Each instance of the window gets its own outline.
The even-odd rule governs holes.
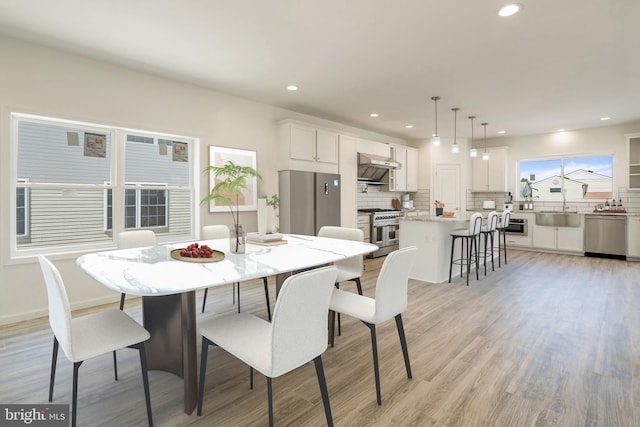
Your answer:
[[[12,227],[16,237],[11,256],[36,253],[59,252],[89,247],[113,245],[113,234],[125,229],[148,228],[167,240],[192,239],[197,210],[196,189],[199,171],[193,157],[197,150],[197,140],[181,137],[121,129],[98,125],[17,114],[12,114],[12,149],[16,150],[15,184],[15,204],[12,208]]]
[[[519,161],[521,187],[520,196],[524,197],[531,196],[534,200],[547,201],[576,201],[609,199],[613,197],[613,155],[592,157],[578,157],[528,161]]]
[[[147,228],[152,229],[155,233],[162,232],[168,223],[168,194],[166,190],[144,189],[144,184],[138,184],[142,187],[137,190],[133,190],[129,189],[125,190],[125,200],[124,229]],[[105,215],[106,213],[105,229],[108,231],[112,230],[113,219],[112,216],[112,190],[108,189],[106,196],[106,204]]]

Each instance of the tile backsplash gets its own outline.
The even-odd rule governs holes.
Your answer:
[[[487,200],[495,200],[497,209],[501,210],[508,193],[501,192],[491,193],[475,192],[467,191],[467,210],[482,210],[482,201]],[[624,187],[620,187],[617,192],[616,200],[622,200],[623,206],[627,213],[636,214],[640,214],[640,191],[630,191]],[[592,213],[597,205],[603,203],[600,199],[593,201],[567,201],[566,205],[570,210],[582,213]],[[534,200],[534,210],[553,210],[562,211],[562,202],[542,202]],[[514,200],[514,210],[519,210],[520,201]]]
[[[359,209],[368,208],[392,208],[392,200],[395,198],[402,200],[402,196],[407,193],[399,192],[388,192],[386,186],[371,185],[359,183],[357,195],[357,206]],[[409,193],[411,198],[414,202],[414,209],[423,210],[428,209],[429,201],[429,190],[420,190],[414,193]]]

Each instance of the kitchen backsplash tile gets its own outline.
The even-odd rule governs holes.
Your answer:
[[[361,209],[364,208],[387,208],[391,209],[392,205],[392,201],[395,197],[400,200],[405,193],[399,192],[390,192],[385,190],[385,187],[381,186],[360,184],[358,184],[357,201],[357,207]],[[414,200],[414,209],[428,209],[429,201],[429,189],[425,190],[421,190],[411,194],[411,200]]]

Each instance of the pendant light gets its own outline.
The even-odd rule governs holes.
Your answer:
[[[486,145],[486,126],[489,124],[485,122],[485,123],[480,124],[484,127],[484,151],[482,156],[482,160],[489,160],[489,153],[487,152]]]
[[[451,109],[454,113],[454,140],[453,144],[451,148],[451,152],[454,154],[458,154],[459,152],[459,147],[457,144],[457,139],[456,141],[457,135],[456,131],[457,119],[457,112],[460,108],[455,107]]]
[[[433,146],[440,146],[440,137],[438,133],[437,126],[437,101],[441,98],[438,96],[434,96],[430,98],[434,101],[435,107],[435,132],[432,138],[432,142]]]
[[[471,142],[470,157],[477,157],[477,149],[474,148],[474,129],[473,120],[477,117],[475,116],[469,116],[468,118],[470,119],[471,123]]]

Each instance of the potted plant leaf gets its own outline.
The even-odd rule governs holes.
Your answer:
[[[201,204],[209,203],[214,201],[228,206],[232,216],[233,228],[230,232],[230,251],[233,253],[244,253],[245,249],[245,235],[242,226],[239,222],[239,201],[243,191],[248,189],[247,183],[250,178],[255,177],[261,180],[262,178],[258,172],[252,167],[239,165],[229,160],[222,166],[209,165],[204,169],[204,173],[213,175],[215,184],[208,195],[201,200]]]

